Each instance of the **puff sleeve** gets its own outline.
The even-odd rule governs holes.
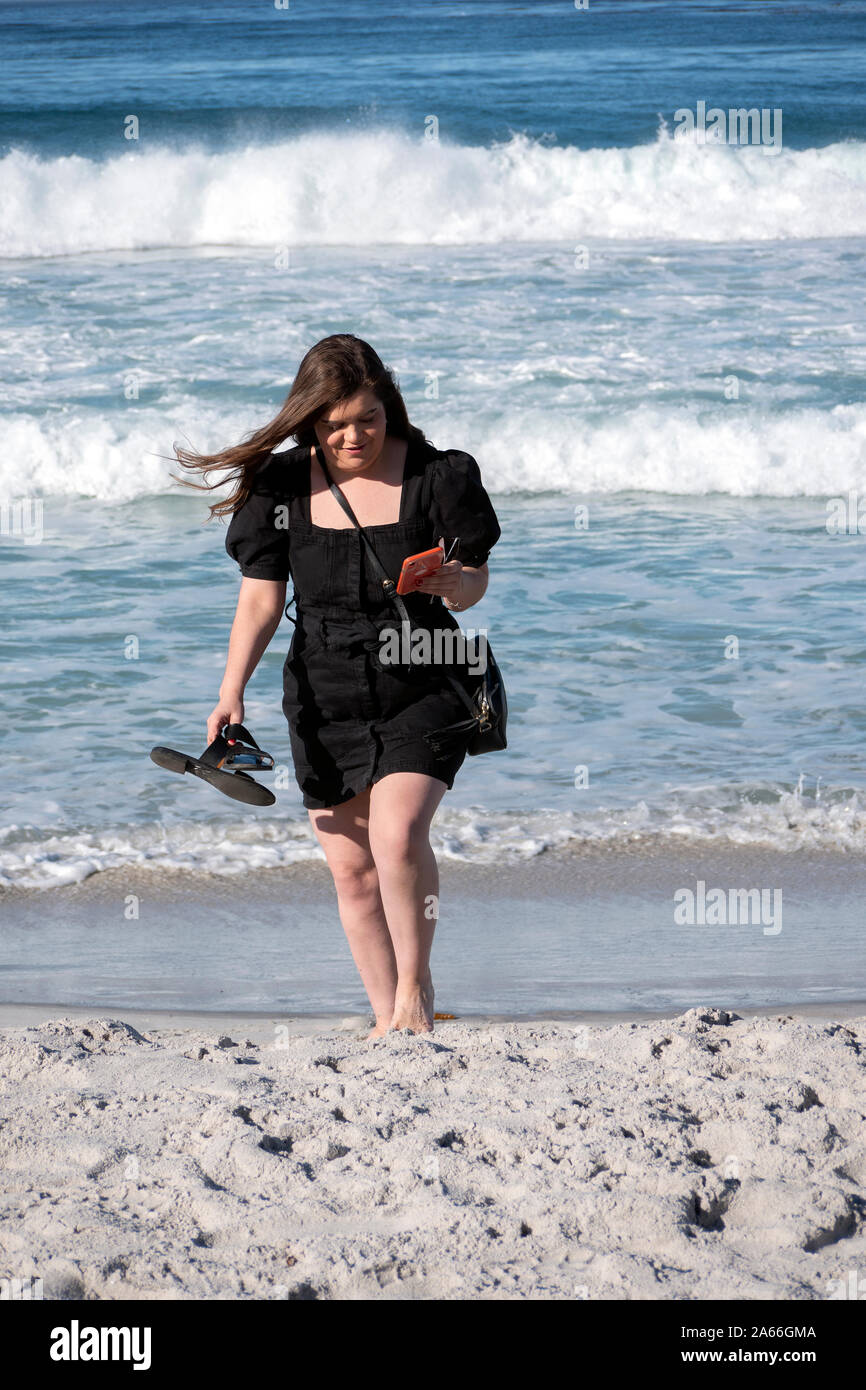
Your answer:
[[[469,454],[456,449],[444,452],[432,465],[434,471],[431,496],[431,512],[437,540],[442,535],[448,546],[459,537],[459,544],[453,556],[465,565],[479,567],[486,563],[490,550],[500,537],[501,531],[496,514],[482,482],[478,462]]]
[[[244,577],[281,581],[290,579],[288,513],[289,494],[271,460],[267,460],[254,477],[252,491],[243,505],[232,514],[225,541],[225,550],[237,562]]]

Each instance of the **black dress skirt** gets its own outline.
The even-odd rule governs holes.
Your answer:
[[[342,804],[391,772],[421,772],[451,785],[465,756],[468,737],[438,757],[423,736],[466,718],[466,709],[447,677],[467,680],[465,663],[442,664],[450,646],[447,637],[436,645],[436,630],[460,626],[439,597],[414,592],[404,598],[414,629],[425,627],[432,636],[427,649],[438,657],[428,665],[381,662],[383,630],[399,629],[399,620],[371,566],[356,527],[324,528],[311,523],[311,448],[302,446],[268,456],[256,472],[250,497],[231,518],[225,546],[245,577],[293,581],[296,608],[295,630],[283,670],[283,710],[288,722],[296,777],[307,808],[318,809]],[[443,536],[447,547],[459,540],[452,557],[469,566],[483,566],[501,531],[474,458],[462,450],[437,451],[417,430],[408,442],[398,523],[364,527],[386,572],[396,581],[405,557],[434,547]]]

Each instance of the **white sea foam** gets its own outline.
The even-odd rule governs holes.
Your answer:
[[[797,850],[866,852],[866,811],[855,792],[813,801],[796,791],[778,793],[772,800],[742,800],[735,806],[674,804],[662,810],[642,802],[589,815],[544,808],[529,812],[495,811],[480,807],[444,809],[435,819],[431,839],[441,860],[490,865],[531,861],[546,852],[592,845],[625,850],[639,842],[661,850],[676,845],[725,846],[793,852]],[[50,832],[10,825],[0,837],[0,887],[42,889],[78,883],[99,872],[115,869],[178,871],[236,877],[243,873],[325,860],[306,819],[279,819],[251,821],[235,819],[126,826],[108,830]]]
[[[718,493],[739,497],[827,497],[866,492],[866,406],[854,405],[825,409],[793,409],[781,415],[736,404],[710,412],[685,406],[645,407],[590,420],[577,411],[557,414],[520,410],[498,416],[488,431],[477,411],[468,422],[459,413],[441,419],[433,432],[438,447],[468,449],[480,462],[486,486],[493,493],[525,492],[612,493],[631,490],[697,496]],[[86,496],[114,503],[178,489],[171,476],[183,472],[172,456],[171,440],[192,438],[199,449],[217,448],[242,438],[253,426],[250,417],[223,411],[206,414],[198,401],[171,410],[178,421],[175,429],[158,410],[136,412],[132,425],[120,410],[111,415],[79,412],[38,418],[20,413],[0,419],[0,497]],[[44,523],[51,529],[50,509]]]
[[[862,235],[866,229],[866,143],[852,140],[814,149],[785,149],[772,156],[759,147],[703,146],[677,140],[663,127],[654,142],[636,147],[595,149],[550,146],[520,135],[490,147],[427,143],[390,130],[360,134],[309,133],[278,143],[220,152],[145,146],[99,161],[73,155],[44,159],[15,148],[0,161],[0,255],[8,257],[62,256],[81,252],[222,246],[273,248],[302,245],[439,244],[576,241],[586,238],[662,238],[677,241],[732,242]]]

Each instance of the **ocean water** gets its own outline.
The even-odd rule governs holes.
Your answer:
[[[156,742],[200,752],[220,679],[239,578],[201,496],[174,482],[173,440],[210,450],[239,439],[276,413],[306,348],[332,331],[358,332],[396,369],[411,417],[436,444],[474,453],[503,524],[488,594],[464,625],[486,628],[509,685],[509,752],[466,762],[433,827],[442,862],[509,865],[590,845],[630,854],[636,845],[825,853],[820,895],[832,899],[836,858],[866,853],[863,669],[866,584],[866,5],[592,0],[586,12],[565,3],[319,3],[315,5],[33,2],[0,5],[0,549],[4,619],[0,678],[6,714],[0,888],[38,893],[79,883],[107,869],[188,870],[209,893],[222,877],[321,859],[294,781],[280,705],[280,671],[292,628],[283,624],[248,689],[247,721],[278,762],[276,807],[253,815],[196,782],[159,773],[146,756]],[[698,105],[772,112],[781,147],[678,139],[677,111]],[[846,976],[855,995],[866,983],[856,895],[845,878]],[[641,999],[627,951],[616,964],[617,998]],[[799,946],[821,955],[820,922],[813,921]]]

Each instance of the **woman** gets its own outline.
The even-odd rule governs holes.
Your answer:
[[[437,451],[410,422],[396,381],[372,348],[352,334],[325,337],[306,353],[279,415],[243,443],[209,457],[174,448],[182,466],[204,472],[232,467],[235,490],[210,512],[232,514],[225,545],[243,575],[218,702],[208,721],[209,743],[229,723],[243,722],[245,687],[281,621],[290,576],[298,605],[295,630],[283,673],[283,709],[288,721],[295,771],[312,824],[333,875],[342,923],[375,1016],[372,1039],[392,1029],[433,1030],[434,994],[429,962],[438,908],[438,869],[428,838],[432,816],[466,756],[466,737],[459,737],[438,757],[423,735],[466,718],[466,709],[446,676],[461,674],[457,663],[432,665],[399,666],[382,659],[384,634],[395,630],[396,617],[359,534],[331,490],[320,461],[357,516],[388,575],[396,580],[404,559],[441,543],[453,557],[404,599],[414,627],[458,628],[451,611],[464,612],[483,597],[489,580],[486,560],[501,531],[474,458],[460,450]],[[273,452],[290,435],[298,447]]]

